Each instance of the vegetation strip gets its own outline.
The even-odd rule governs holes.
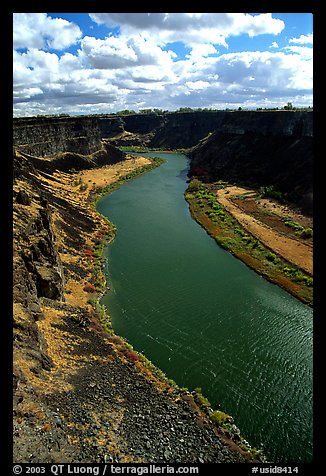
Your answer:
[[[288,262],[263,245],[259,240],[245,230],[225,209],[218,201],[214,190],[221,185],[216,183],[208,185],[203,183],[197,179],[193,179],[190,183],[185,193],[185,197],[189,205],[192,217],[215,239],[218,244],[238,258],[245,262],[250,267],[270,281],[277,284],[303,302],[311,306],[313,303],[313,278]],[[304,233],[311,236],[313,232],[309,229],[305,229]]]

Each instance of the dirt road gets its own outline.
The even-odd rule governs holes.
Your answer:
[[[285,235],[282,219],[285,215],[290,216],[294,220],[299,221],[304,217],[297,213],[271,199],[258,200],[254,195],[255,191],[235,186],[229,186],[217,191],[218,200],[233,217],[237,219],[242,226],[251,234],[261,241],[263,244],[288,261],[311,275],[313,274],[313,250],[311,241],[306,243],[301,239],[288,236]],[[279,222],[279,226],[269,226],[265,218],[267,212],[274,215],[274,223]],[[234,198],[246,196],[247,198],[236,200]],[[251,210],[255,210],[255,215],[254,217]],[[247,212],[250,208],[251,212]],[[247,206],[251,203],[250,207]]]

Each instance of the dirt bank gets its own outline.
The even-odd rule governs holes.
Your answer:
[[[292,232],[290,228],[285,225],[282,218],[286,217],[290,218],[293,222],[301,224],[307,227],[312,227],[312,218],[306,217],[285,205],[279,203],[275,200],[259,198],[254,190],[235,186],[229,186],[216,191],[218,200],[233,217],[250,233],[262,242],[263,244],[288,261],[311,275],[313,274],[313,253],[312,240],[301,239]]]

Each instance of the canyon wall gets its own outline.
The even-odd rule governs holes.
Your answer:
[[[102,131],[114,145],[142,145],[147,147],[172,149],[177,148],[186,148],[191,158],[190,175],[203,177],[205,181],[227,180],[258,188],[262,186],[271,187],[282,193],[285,199],[295,204],[305,212],[312,213],[313,195],[313,113],[308,111],[285,111],[212,111],[154,114],[135,114],[120,116],[103,117],[100,121]],[[112,134],[115,129],[117,134]]]
[[[87,117],[59,117],[55,118],[45,117],[33,117],[31,118],[18,118],[13,120],[13,145],[21,151],[33,156],[46,157],[51,157],[62,152],[72,152],[87,155],[101,149],[101,135],[98,123],[95,119]]]
[[[312,213],[313,203],[313,113],[299,113],[290,112],[263,112],[244,116],[247,120],[241,121],[242,113],[236,115],[234,121],[226,121],[223,126],[202,140],[190,152],[191,161],[190,176],[199,176],[208,181],[223,180],[232,181],[257,188],[262,187],[270,187],[281,193],[285,200],[293,203],[308,214]]]
[[[139,146],[168,149],[186,148],[191,158],[190,175],[201,175],[207,180],[230,180],[255,187],[271,186],[283,193],[285,198],[293,202],[310,214],[312,210],[313,113],[308,111],[282,111],[204,111],[92,116],[47,118],[43,117],[14,119],[14,146],[21,151],[36,157],[52,157],[60,153],[91,154],[101,151],[96,160],[96,165],[102,165],[109,160],[114,161],[123,159],[114,147],[125,146]],[[70,155],[56,165],[62,169],[64,161],[67,167],[72,167],[75,161],[80,169],[80,157]],[[49,163],[43,165],[49,167]]]
[[[160,114],[151,113],[145,114],[114,115],[98,117],[99,125],[103,137],[109,138],[115,145],[142,145],[155,148],[191,148],[210,133],[217,131],[221,134],[232,133],[241,135],[250,132],[265,136],[269,135],[296,136],[302,136],[313,137],[313,128],[312,113],[303,111],[195,111],[193,112],[180,112]]]

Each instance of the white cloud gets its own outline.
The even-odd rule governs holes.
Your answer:
[[[44,93],[43,92],[41,88],[37,87],[33,87],[29,88],[26,88],[18,90],[15,92],[14,93],[14,99],[16,99],[23,98],[24,100],[29,99],[34,96],[40,95]]]
[[[193,45],[191,52],[187,56],[186,54],[186,58],[188,58],[192,60],[195,60],[201,57],[204,57],[215,54],[218,52],[212,44],[199,44],[201,43]]]
[[[313,44],[313,35],[312,33],[307,35],[302,35],[298,38],[291,38],[289,41],[289,43],[303,44]]]
[[[216,49],[216,45],[227,45],[226,41],[230,36],[245,33],[251,37],[264,33],[277,34],[284,28],[284,22],[272,18],[272,14],[203,14],[176,13],[168,14],[119,13],[103,14],[90,14],[95,22],[120,27],[120,32],[102,39],[91,36],[81,37],[74,24],[65,20],[60,23],[45,14],[18,14],[14,24],[15,44],[17,48],[27,48],[26,52],[14,51],[13,61],[14,73],[14,110],[16,115],[29,115],[47,113],[55,114],[65,112],[72,114],[100,112],[112,112],[118,110],[156,107],[173,110],[183,106],[224,108],[232,105],[246,107],[260,107],[264,104],[277,105],[290,101],[297,105],[311,101],[312,93],[312,48],[308,46],[312,39],[309,35],[292,38],[287,46],[280,51],[270,50],[279,46],[275,40],[267,51],[245,51],[222,54]],[[173,42],[181,41],[191,51],[180,59],[172,50]],[[76,52],[49,53],[48,48],[67,48],[73,42],[79,45]]]
[[[302,46],[298,46],[294,45],[295,46],[287,46],[283,48],[285,51],[299,55],[302,60],[312,60],[313,56],[313,49],[309,47]]]
[[[276,35],[284,29],[284,21],[273,18],[270,13],[254,15],[242,13],[199,13],[195,14],[189,13],[91,13],[90,16],[92,20],[99,24],[104,24],[110,27],[119,26],[122,33],[128,35],[141,31],[143,35],[148,35],[159,45],[180,41],[188,45],[205,44],[205,43],[218,44],[227,46],[226,39],[231,36],[247,33],[251,37],[261,34],[267,33]]]
[[[137,35],[115,37],[111,36],[102,40],[87,36],[82,39],[81,44],[81,49],[80,54],[84,61],[89,63],[92,67],[100,69],[121,69],[121,68],[151,65],[160,65],[166,68],[170,68],[172,61],[171,59],[173,55],[170,52],[164,51],[149,38],[145,38],[139,34]]]
[[[205,89],[210,86],[210,83],[206,81],[199,80],[197,81],[189,81],[185,83],[187,87],[191,90],[200,90]]]
[[[76,25],[63,19],[57,18],[52,18],[45,13],[13,13],[13,42],[14,48],[51,48],[60,50],[75,44],[82,35],[80,28]]]

